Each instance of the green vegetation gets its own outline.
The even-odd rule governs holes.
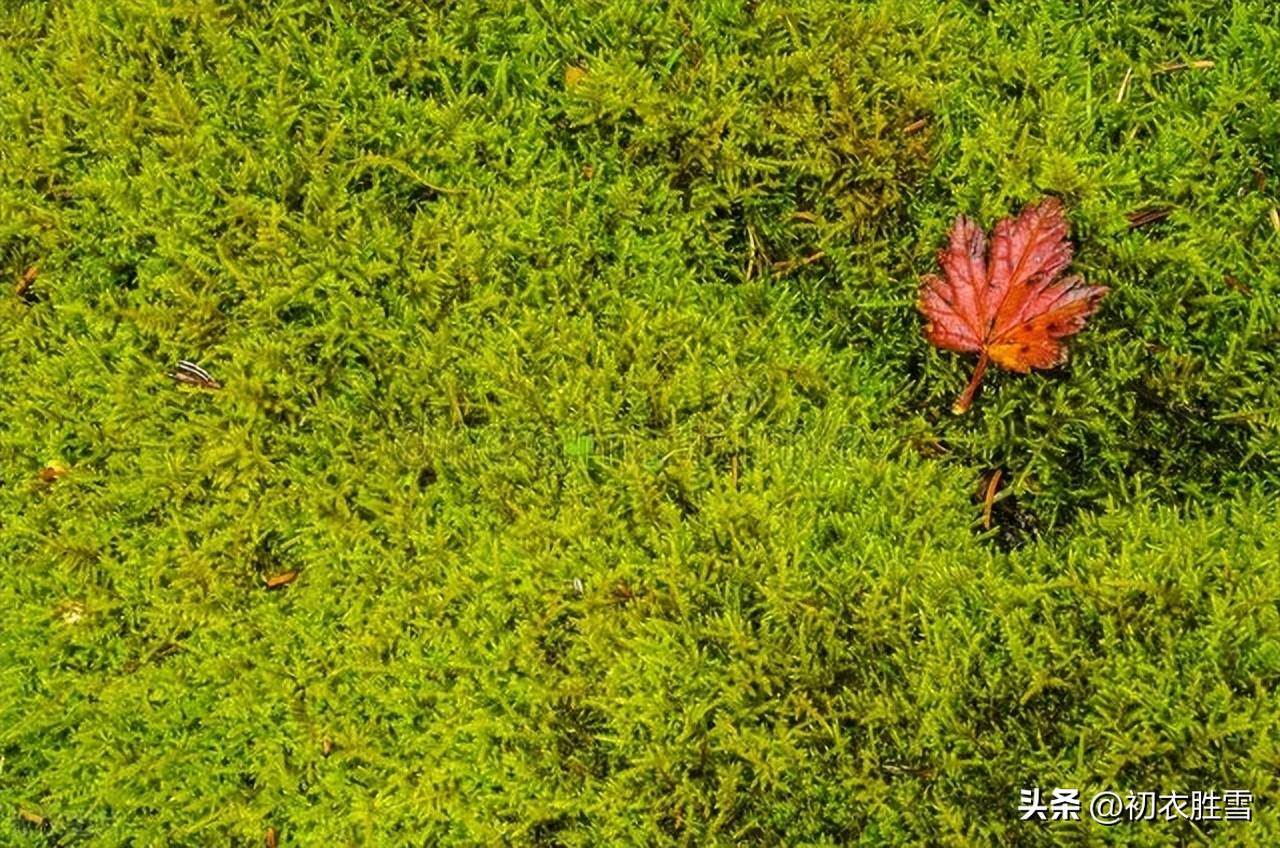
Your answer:
[[[0,12],[0,271],[11,281],[40,266],[28,292],[0,296],[0,837],[3,845],[260,845],[271,826],[283,845],[822,845],[1277,844],[1280,840],[1280,218],[1280,6],[1268,0],[1127,2],[511,2],[441,4],[388,0],[7,0]],[[991,372],[969,416],[948,414],[973,362],[926,345],[913,299],[953,216],[966,211],[987,225],[1048,193],[1063,197],[1076,234],[1078,272],[1113,290],[1061,369],[1029,376]],[[1027,824],[1016,820],[1019,788],[1253,791],[1254,823]],[[226,386],[203,392],[164,376],[182,358],[198,361]],[[988,531],[978,494],[995,468],[1005,472]],[[1127,212],[1167,205],[1168,218],[1130,230]],[[297,581],[272,591],[263,579],[293,570]],[[47,834],[17,815],[48,816]]]

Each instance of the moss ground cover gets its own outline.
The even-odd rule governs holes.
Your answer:
[[[826,845],[1275,844],[1280,838],[1280,531],[1280,7],[1270,2],[1048,2],[471,3],[161,0],[10,0],[0,11],[0,270],[11,280],[40,267],[28,291],[0,297],[0,837],[4,845],[253,845],[273,826],[287,845]],[[914,293],[957,211],[991,222],[1046,194],[1064,199],[1078,246],[1075,270],[1112,291],[1062,368],[1028,377],[993,372],[967,417],[947,413],[973,363],[924,343]],[[1255,822],[1098,825],[1017,822],[1018,790],[1030,786],[1128,790],[1250,789]],[[201,392],[164,376],[182,358],[198,361],[226,386]],[[976,494],[995,468],[1004,473],[988,530]],[[1169,215],[1132,229],[1127,214],[1153,207]],[[263,578],[297,570],[293,584],[269,591]],[[13,812],[49,817],[47,833]]]

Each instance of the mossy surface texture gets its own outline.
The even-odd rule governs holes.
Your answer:
[[[519,2],[7,0],[0,14],[0,362],[0,845],[259,845],[270,826],[282,845],[1280,845],[1280,214],[1280,5],[1257,2]],[[969,415],[948,413],[974,362],[926,344],[914,299],[957,212],[989,225],[1046,195],[1063,199],[1078,247],[1073,270],[1112,290],[1060,369],[989,375]],[[1134,791],[1251,790],[1253,823],[1018,822],[1019,788]],[[198,362],[224,385],[204,391],[165,376],[181,358]],[[1131,229],[1128,214],[1156,207],[1168,215]],[[981,494],[999,468],[987,529]],[[11,288],[31,265],[40,270],[21,296]]]

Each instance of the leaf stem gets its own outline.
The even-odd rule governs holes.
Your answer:
[[[980,354],[976,367],[966,388],[952,406],[951,411],[957,415],[964,414],[969,408],[987,367],[989,360],[988,353],[984,350]]]

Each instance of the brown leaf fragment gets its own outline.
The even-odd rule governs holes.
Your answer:
[[[1250,296],[1252,293],[1250,287],[1231,274],[1224,274],[1224,283],[1233,290],[1245,296]]]
[[[996,469],[986,486],[983,503],[983,525],[984,529],[990,529],[992,521],[992,512],[996,491],[1003,474],[1003,469]]]
[[[52,461],[38,473],[38,479],[41,484],[50,485],[63,477],[69,472],[69,468],[60,461]]]
[[[277,833],[274,827],[269,827],[266,829],[264,841],[266,848],[278,848],[278,844]]]
[[[625,579],[620,579],[616,584],[613,593],[613,597],[620,605],[624,605],[637,598],[638,593],[631,587]]]
[[[1068,354],[1065,339],[1081,330],[1108,288],[1086,285],[1079,275],[1062,276],[1073,257],[1068,225],[1060,201],[1050,197],[1039,204],[1026,206],[1016,218],[1006,218],[995,225],[989,251],[985,234],[974,221],[962,215],[957,218],[949,234],[949,244],[937,255],[944,275],[928,274],[921,280],[918,307],[925,318],[924,333],[930,343],[941,349],[979,354],[971,381],[951,409],[958,415],[966,411],[990,362],[1021,374],[1062,364]]]
[[[1165,219],[1174,211],[1174,207],[1156,205],[1152,205],[1129,212],[1126,216],[1131,230],[1139,228]]]
[[[901,132],[905,135],[912,135],[926,128],[929,124],[929,119],[925,117],[912,122],[904,127]]]
[[[277,589],[288,585],[295,581],[299,574],[298,570],[294,569],[275,575],[262,577],[267,589]]]

